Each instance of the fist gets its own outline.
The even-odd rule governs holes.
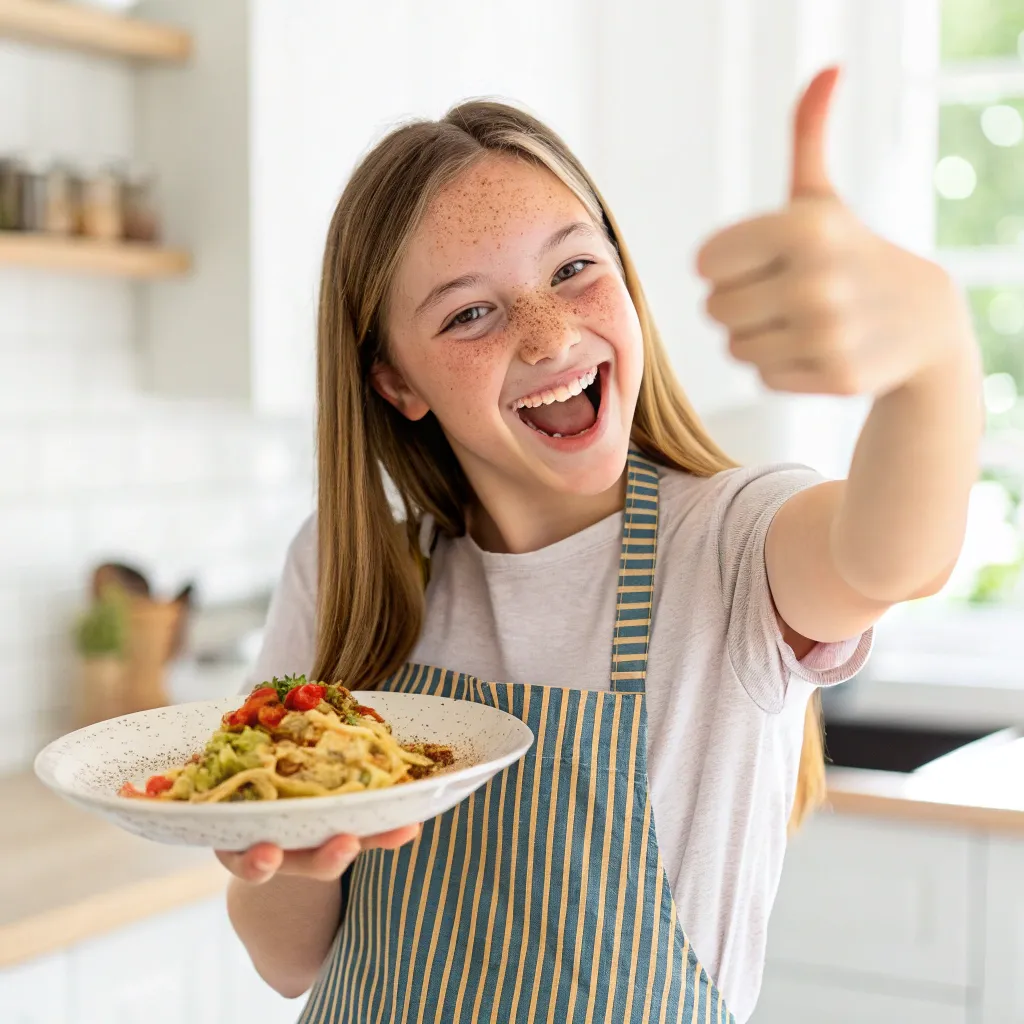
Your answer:
[[[779,391],[845,395],[889,393],[943,360],[972,337],[964,304],[948,276],[936,265],[898,247],[869,231],[839,199],[828,177],[825,160],[825,129],[838,69],[822,71],[808,87],[798,103],[793,130],[793,161],[789,202],[782,211],[742,222],[719,232],[704,244],[697,257],[697,271],[710,284],[706,312],[727,329],[730,354],[755,368],[766,386]]]

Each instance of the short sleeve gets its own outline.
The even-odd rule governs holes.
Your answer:
[[[261,649],[248,679],[247,691],[261,681],[288,674],[308,674],[312,670],[316,647],[315,625],[317,563],[315,518],[311,516],[302,526],[289,546],[282,574],[271,599]]]
[[[824,480],[817,472],[802,466],[783,465],[727,471],[719,497],[717,523],[718,561],[727,618],[727,646],[732,668],[752,699],[764,710],[775,714],[783,709],[789,679],[792,674],[818,687],[847,681],[863,667],[871,650],[872,631],[835,643],[819,643],[800,661],[784,639],[770,590],[765,559],[765,546],[769,528],[780,507],[795,494]]]

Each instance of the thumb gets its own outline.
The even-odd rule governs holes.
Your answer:
[[[835,85],[839,75],[839,67],[830,67],[818,73],[804,91],[796,109],[793,128],[793,159],[790,198],[836,195],[826,168],[825,147],[826,126]]]

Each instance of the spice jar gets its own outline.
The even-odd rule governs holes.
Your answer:
[[[135,169],[127,180],[124,191],[124,238],[134,241],[152,243],[159,241],[160,225],[154,202],[152,177],[147,172]]]
[[[20,193],[21,169],[17,161],[10,159],[1,159],[0,164],[0,231],[8,231],[21,230],[21,200]]]
[[[75,183],[70,172],[60,165],[52,165],[45,175],[46,187],[43,229],[47,233],[59,235],[69,235],[75,232],[78,215],[75,191]]]
[[[124,234],[123,188],[121,177],[111,168],[105,168],[86,178],[83,184],[83,220],[82,225],[84,234],[89,237],[106,241],[119,240]]]
[[[72,172],[69,179],[71,216],[71,235],[84,235],[85,228],[84,180],[80,174]]]
[[[41,232],[45,230],[47,186],[47,177],[44,163],[37,159],[31,159],[24,167],[20,176],[20,229],[27,232]]]

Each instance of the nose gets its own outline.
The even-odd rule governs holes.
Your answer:
[[[535,365],[545,360],[559,361],[580,339],[580,334],[571,311],[553,294],[520,296],[510,309],[508,316],[508,328],[515,338],[520,358],[529,365]]]

